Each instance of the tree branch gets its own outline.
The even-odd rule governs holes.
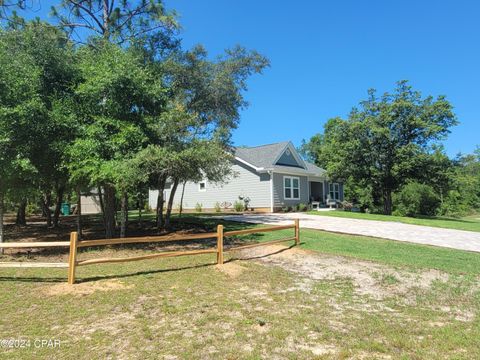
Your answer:
[[[66,0],[74,6],[75,6],[85,11],[97,24],[101,30],[101,33],[104,33],[106,29],[105,30],[103,25],[92,10],[88,8],[81,4],[81,2],[77,2],[73,0]]]

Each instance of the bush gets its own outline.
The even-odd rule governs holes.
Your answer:
[[[353,204],[352,203],[347,201],[343,201],[341,204],[343,209],[345,210],[343,211],[352,211],[353,207]]]
[[[201,203],[196,203],[195,208],[195,209],[197,213],[201,213],[203,210],[203,204]]]
[[[299,203],[301,204],[298,204],[297,209],[298,211],[303,212],[307,210],[308,209],[308,205],[303,203]]]
[[[282,212],[286,213],[291,211],[292,209],[292,208],[288,206],[284,206],[283,208],[282,206]]]
[[[219,202],[216,202],[215,205],[214,210],[215,208],[215,212],[220,213],[221,211],[221,206]]]
[[[29,216],[36,214],[39,214],[41,210],[37,204],[33,203],[28,203],[26,207],[26,215]]]
[[[461,217],[469,215],[476,213],[469,204],[465,200],[465,195],[460,192],[456,190],[449,191],[442,204],[440,208],[440,214],[445,216],[454,217]]]
[[[234,204],[234,210],[237,212],[243,212],[244,210],[244,203],[241,201],[235,201]]]
[[[431,216],[436,215],[440,205],[440,200],[432,187],[421,183],[412,182],[405,185],[400,192],[396,193],[393,198],[395,209],[395,214],[402,216],[419,216],[417,215]]]

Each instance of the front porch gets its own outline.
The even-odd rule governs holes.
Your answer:
[[[309,185],[309,204],[311,208],[315,210],[319,210],[337,208],[339,204],[343,201],[343,190],[339,183],[328,182],[327,180],[309,179],[308,183]]]

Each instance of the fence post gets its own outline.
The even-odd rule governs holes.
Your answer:
[[[218,225],[217,228],[217,264],[222,264],[224,263],[223,254],[223,249],[224,235],[223,237],[224,230],[223,225]]]
[[[78,243],[78,233],[76,232],[71,232],[70,237],[70,247],[69,258],[68,279],[68,284],[74,284],[75,282],[75,274],[76,262]]]
[[[295,245],[299,245],[300,243],[300,234],[299,223],[299,219],[295,219]]]

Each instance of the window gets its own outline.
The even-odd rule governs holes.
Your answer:
[[[205,192],[206,190],[206,182],[205,180],[200,182],[199,183],[198,190],[201,192]]]
[[[298,200],[300,199],[300,181],[298,177],[289,177],[285,176],[284,179],[284,197],[285,199]]]
[[[329,196],[331,200],[339,200],[340,198],[339,193],[339,184],[337,183],[330,183],[329,186]]]

